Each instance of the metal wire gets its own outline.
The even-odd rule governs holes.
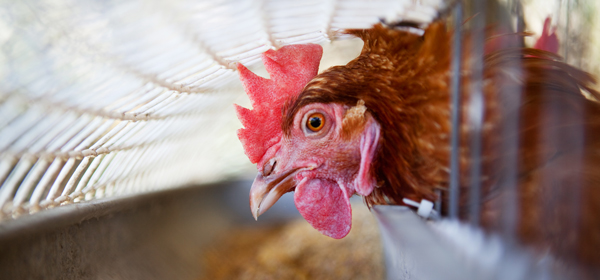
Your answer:
[[[501,226],[503,236],[510,244],[514,244],[517,228],[519,208],[519,198],[517,195],[518,175],[518,158],[519,140],[518,135],[520,115],[518,110],[513,110],[510,114],[506,113],[502,128],[502,135],[505,135],[505,139],[502,143],[501,151],[504,151],[501,156],[502,160],[501,166],[503,171],[498,185],[500,185],[503,193]],[[500,102],[506,104],[521,104],[521,88],[517,87],[511,87],[510,89],[500,88]],[[517,33],[524,31],[524,24],[522,11],[522,7],[520,1],[516,0],[512,2],[512,10],[516,16],[516,29]],[[511,73],[516,76],[522,76],[521,64],[517,60],[510,68]]]
[[[451,137],[450,181],[449,206],[449,217],[453,219],[458,219],[459,200],[460,190],[460,164],[459,160],[460,154],[460,133],[461,95],[460,78],[462,59],[462,26],[463,16],[462,5],[460,1],[455,4],[454,11],[454,29],[452,51],[452,70],[451,93],[452,98],[451,119],[452,126]]]
[[[474,17],[472,20],[472,31],[471,44],[472,50],[471,81],[469,107],[468,106],[469,113],[470,135],[471,139],[470,148],[471,153],[470,158],[470,172],[469,217],[471,225],[478,225],[480,217],[481,185],[481,156],[482,132],[485,110],[485,102],[483,92],[483,66],[484,44],[485,9],[486,1],[475,1],[474,6]]]

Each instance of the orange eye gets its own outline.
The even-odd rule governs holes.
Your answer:
[[[314,132],[316,132],[320,131],[323,127],[325,123],[325,119],[322,113],[313,113],[308,117],[306,125],[308,129]]]

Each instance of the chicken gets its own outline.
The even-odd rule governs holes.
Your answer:
[[[403,199],[437,201],[439,192],[446,207],[448,198],[451,124],[450,81],[453,74],[450,67],[452,34],[442,22],[434,22],[420,35],[379,25],[367,30],[347,31],[365,41],[361,54],[346,65],[333,67],[316,76],[321,49],[318,45],[295,45],[264,53],[263,59],[271,80],[256,76],[242,65],[238,65],[241,79],[252,102],[253,110],[237,107],[238,115],[244,127],[237,133],[251,162],[257,164],[258,173],[251,188],[250,205],[255,218],[262,214],[286,192],[294,191],[294,201],[300,213],[315,229],[333,238],[343,238],[351,229],[350,196],[360,194],[368,205],[387,204],[403,205]],[[600,181],[600,105],[597,101],[600,95],[590,87],[595,81],[590,75],[564,63],[553,53],[530,48],[506,48],[487,53],[484,60],[483,92],[486,102],[482,131],[481,192],[481,225],[488,230],[501,230],[503,203],[515,188],[514,200],[517,210],[516,233],[520,241],[540,250],[550,250],[554,255],[586,264],[600,265]],[[470,134],[474,131],[468,124],[469,116],[465,109],[460,128],[460,218],[469,219]],[[471,83],[470,45],[463,47],[463,70],[460,75],[464,107],[468,106]],[[518,160],[516,186],[508,186],[502,175],[508,167],[505,158],[512,151]],[[506,133],[507,120],[516,115],[520,120],[513,133]],[[518,150],[502,150],[508,141],[518,140]]]

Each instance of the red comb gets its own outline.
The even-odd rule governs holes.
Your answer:
[[[282,108],[286,101],[298,96],[308,82],[317,75],[319,63],[322,55],[322,46],[314,44],[306,44],[302,45],[293,45],[285,46],[276,51],[270,49],[261,56],[266,69],[272,79],[266,79],[256,75],[241,64],[237,65],[244,88],[250,99],[253,110],[248,109],[235,104],[238,118],[244,127],[238,130],[237,134],[244,148],[246,154],[252,163],[258,163],[269,149],[280,141],[282,134]]]
[[[557,53],[559,48],[559,44],[557,36],[555,32],[557,27],[551,27],[551,18],[547,17],[545,20],[543,29],[542,33],[540,37],[535,44],[533,48],[548,51],[553,53]]]

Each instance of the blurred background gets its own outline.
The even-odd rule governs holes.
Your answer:
[[[240,127],[232,103],[250,107],[234,66],[239,62],[266,77],[259,54],[291,44],[320,43],[325,49],[320,70],[347,63],[361,52],[362,42],[341,33],[346,28],[368,28],[382,19],[390,22],[402,20],[426,24],[451,8],[456,1],[422,0],[236,1],[186,1],[0,0],[0,279],[170,279],[233,278],[262,279],[309,279],[321,276],[325,279],[375,279],[385,277],[380,241],[373,217],[358,198],[355,202],[356,216],[363,217],[345,243],[334,243],[314,230],[314,237],[297,228],[309,225],[281,224],[299,217],[288,195],[257,223],[252,220],[246,196],[256,170],[244,154],[235,132]],[[487,11],[491,14],[508,13],[513,19],[520,17],[516,6],[521,7],[525,29],[533,34],[525,43],[532,44],[541,33],[545,17],[551,17],[561,43],[559,53],[569,63],[600,77],[600,2],[591,0],[521,1],[495,0],[504,11]],[[251,251],[249,244],[264,242],[263,249],[291,243],[274,238],[284,236],[296,241],[305,237],[307,245],[293,253]],[[295,266],[282,266],[300,255],[320,254],[351,256],[326,266],[318,258]],[[227,254],[240,255],[247,251],[254,264]],[[228,239],[222,233],[241,232]],[[264,226],[265,232],[254,232]],[[363,249],[369,243],[372,250]]]

